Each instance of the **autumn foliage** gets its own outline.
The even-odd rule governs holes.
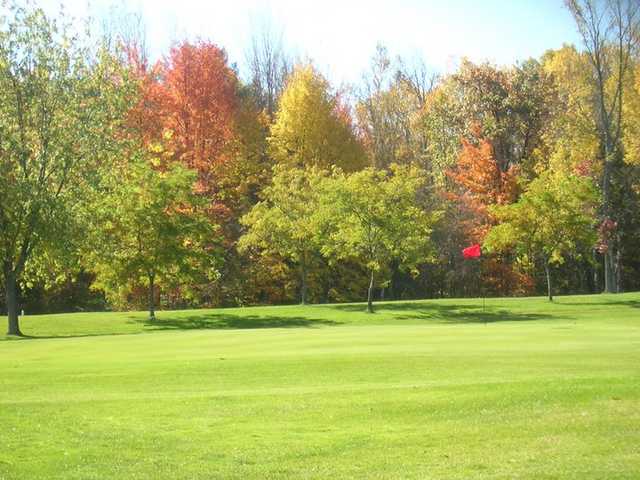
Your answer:
[[[462,146],[457,165],[446,173],[454,185],[452,189],[447,195],[450,199],[454,200],[465,215],[462,227],[466,234],[470,243],[482,242],[494,221],[488,210],[490,206],[507,204],[513,202],[517,197],[518,192],[517,177],[517,167],[510,167],[505,173],[500,169],[494,157],[492,145],[486,140],[480,140],[477,146],[468,141],[463,139]]]
[[[277,163],[288,165],[292,167],[311,166],[326,168],[337,166],[346,171],[354,171],[363,168],[366,164],[364,150],[355,135],[349,110],[339,96],[331,92],[328,81],[310,65],[297,67],[288,80],[287,85],[282,95],[275,121],[272,126],[269,141],[269,152]]]
[[[475,243],[482,243],[490,229],[496,224],[497,220],[490,211],[492,206],[512,204],[518,198],[518,170],[516,166],[508,167],[507,171],[502,171],[494,156],[492,144],[486,139],[479,140],[477,146],[464,138],[457,165],[446,173],[452,184],[452,188],[445,194],[460,211],[458,228],[462,230],[468,244]],[[493,255],[483,260],[483,271],[480,279],[490,291],[502,294],[528,293],[534,285],[531,278],[517,269],[507,258]]]
[[[61,259],[104,281],[96,261],[82,265],[75,252],[107,245],[97,253],[114,254],[125,245],[131,246],[128,258],[141,258],[146,242],[155,239],[158,248],[171,247],[162,266],[157,252],[146,264],[161,273],[137,272],[136,282],[116,282],[130,308],[159,300],[165,308],[295,302],[303,286],[310,302],[360,300],[369,289],[372,298],[399,299],[477,295],[482,287],[489,296],[541,292],[541,251],[563,260],[553,277],[559,293],[640,289],[640,141],[640,57],[636,38],[620,44],[611,36],[621,24],[613,22],[594,52],[570,45],[506,67],[462,60],[456,71],[440,75],[418,59],[400,59],[380,45],[362,79],[346,87],[332,84],[324,66],[307,59],[296,63],[278,38],[255,37],[242,76],[222,46],[207,40],[181,40],[157,58],[146,55],[144,33],[118,24],[99,52],[92,46],[52,41],[57,28],[39,13],[31,18],[16,16],[17,27],[0,32],[9,41],[0,52],[0,129],[7,137],[0,146],[0,191],[8,191],[0,202],[6,241],[1,242],[13,320],[17,321],[17,295],[27,295],[19,286],[34,281],[43,292],[61,276],[49,263]],[[579,190],[561,191],[574,183],[594,185],[599,207],[580,228],[564,228],[576,215],[565,215],[567,204],[580,212],[585,202]],[[384,226],[388,252],[404,241],[421,247],[393,258],[375,259],[382,253],[374,235]],[[404,170],[419,173],[415,190],[405,197],[406,212],[399,211],[403,182],[394,183]],[[101,212],[123,231],[101,224],[94,225],[95,235],[115,234],[91,242],[81,229]],[[296,187],[292,174],[305,178],[313,171],[338,180]],[[195,237],[208,260],[181,253],[189,262],[178,261],[171,252],[184,252]],[[462,249],[476,243],[483,245],[482,262],[468,262],[462,256]],[[195,219],[206,224],[206,239],[186,233]],[[422,213],[429,216],[429,233],[410,231]],[[569,234],[540,234],[539,218]],[[516,235],[505,224],[522,229],[534,225],[536,234]],[[490,252],[491,232],[498,231],[505,240]],[[138,287],[146,282],[152,295],[138,303]],[[107,274],[114,274],[119,262],[101,259]],[[640,18],[636,17],[622,32],[640,32]],[[39,301],[37,290],[25,303],[27,311]],[[578,9],[573,8],[574,19],[588,32]],[[566,240],[562,249],[550,243],[558,237]],[[554,198],[547,196],[555,180],[558,187]],[[526,226],[521,220],[525,211],[533,212]],[[599,9],[614,2],[588,2]],[[254,237],[267,238],[242,249]],[[513,216],[500,217],[497,211],[514,211]],[[56,279],[38,277],[54,270]],[[421,248],[429,236],[434,248]],[[599,12],[609,21],[613,10]],[[28,53],[34,64],[22,64]]]
[[[234,72],[228,65],[226,53],[213,43],[201,41],[192,44],[186,41],[174,46],[166,57],[150,68],[140,62],[137,56],[132,57],[140,77],[142,92],[139,104],[134,109],[132,116],[141,128],[143,138],[148,148],[160,153],[163,162],[177,162],[197,172],[197,191],[212,197],[212,207],[222,209],[214,201],[217,193],[222,167],[232,159],[231,150],[236,133],[236,117],[239,106],[237,93],[238,81]]]

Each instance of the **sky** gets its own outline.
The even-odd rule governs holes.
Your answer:
[[[73,16],[83,17],[90,13],[95,17],[103,16],[115,6],[118,11],[139,12],[143,17],[147,33],[147,42],[152,58],[160,58],[176,40],[200,38],[210,40],[225,48],[231,62],[237,64],[241,72],[252,33],[268,24],[272,30],[281,32],[286,45],[299,58],[308,58],[335,83],[356,83],[367,69],[377,44],[384,44],[393,56],[400,55],[410,61],[421,57],[434,72],[443,73],[454,71],[463,56],[477,62],[489,61],[498,65],[506,65],[539,56],[547,49],[560,47],[565,43],[579,44],[579,38],[570,15],[560,0],[394,0],[387,1],[335,0],[308,1],[304,0],[90,0],[90,5],[84,0],[36,0],[37,4],[54,13],[62,3]]]

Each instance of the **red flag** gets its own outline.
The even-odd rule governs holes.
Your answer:
[[[478,258],[481,256],[481,247],[479,244],[475,244],[462,250],[463,255],[465,259],[469,259]]]

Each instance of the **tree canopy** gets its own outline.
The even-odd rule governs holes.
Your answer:
[[[19,334],[17,289],[29,262],[46,257],[46,251],[59,253],[78,238],[71,235],[80,231],[69,228],[76,219],[78,203],[86,201],[92,194],[92,186],[104,163],[109,163],[121,146],[117,133],[123,124],[127,107],[126,100],[133,90],[127,73],[115,55],[103,46],[91,50],[88,39],[74,36],[70,23],[56,23],[40,9],[11,4],[7,7],[9,15],[0,16],[0,176],[0,259],[2,265],[10,334]]]
[[[563,264],[567,255],[579,256],[588,253],[595,243],[594,217],[597,193],[589,178],[561,172],[551,172],[547,171],[531,182],[517,202],[509,205],[495,206],[491,209],[499,223],[490,230],[485,243],[489,250],[513,250],[522,260],[535,261],[537,256],[544,266],[546,274],[549,300],[553,298],[550,270],[550,264]]]
[[[149,308],[153,318],[154,309],[268,303],[356,301],[368,296],[371,311],[374,300],[476,295],[481,290],[492,296],[614,291],[640,289],[640,49],[640,7],[631,0],[566,0],[581,40],[507,66],[464,59],[450,72],[433,71],[425,59],[397,57],[383,45],[375,46],[369,66],[356,84],[333,85],[326,70],[311,59],[298,60],[283,36],[268,27],[253,33],[245,65],[230,57],[224,46],[207,39],[178,39],[164,52],[152,55],[145,49],[144,18],[128,19],[125,11],[101,31],[88,21],[83,30],[65,11],[50,15],[32,2],[0,2],[0,262],[2,266],[0,310],[8,312],[9,333],[20,334],[18,312],[86,308]],[[482,277],[463,261],[462,249],[476,243],[485,245]]]
[[[277,163],[294,167],[311,167],[326,168],[337,166],[347,171],[357,170],[365,165],[364,150],[356,137],[349,117],[346,113],[338,95],[331,92],[329,84],[325,78],[310,65],[298,66],[290,76],[281,97],[269,140],[269,152]]]
[[[321,215],[326,226],[324,231],[325,239],[321,246],[323,254],[340,259],[354,259],[363,264],[369,272],[370,280],[368,292],[368,311],[373,312],[373,295],[375,275],[386,269],[394,259],[401,268],[417,273],[416,265],[429,261],[432,256],[431,232],[438,215],[425,208],[420,201],[425,180],[424,172],[417,168],[392,164],[389,171],[368,168],[348,175],[340,174],[329,182],[326,195],[322,199]]]

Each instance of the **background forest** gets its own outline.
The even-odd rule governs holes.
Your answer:
[[[179,41],[157,62],[149,61],[141,19],[129,15],[101,28],[78,33],[71,18],[50,18],[33,5],[4,4],[0,33],[0,259],[3,265],[0,310],[35,312],[144,308],[171,308],[418,298],[567,293],[618,292],[640,289],[640,55],[638,48],[640,17],[637,1],[570,0],[563,6],[571,10],[584,44],[566,46],[508,68],[462,61],[456,72],[442,76],[418,62],[405,62],[378,45],[359,85],[332,86],[310,59],[293,58],[280,36],[267,29],[255,33],[244,73],[230,63],[223,46],[206,41]],[[484,246],[482,261],[464,261],[460,250],[476,242]]]

